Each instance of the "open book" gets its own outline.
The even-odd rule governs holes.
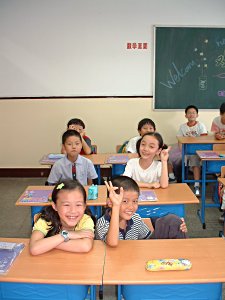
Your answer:
[[[51,201],[51,197],[52,191],[48,190],[26,190],[23,196],[20,200],[20,202],[39,203],[48,203],[46,202]]]
[[[139,199],[137,200],[142,201],[156,201],[158,200],[156,195],[154,191],[151,190],[143,191],[144,190],[140,191]]]
[[[205,151],[207,152],[201,151],[203,152],[199,153],[199,157],[203,159],[212,158],[219,158],[219,157],[218,153],[217,153],[213,151]]]
[[[0,274],[3,274],[7,272],[14,261],[19,254],[20,254],[24,247],[24,244],[22,243],[1,242],[0,242]]]

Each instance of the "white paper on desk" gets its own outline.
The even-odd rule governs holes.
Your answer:
[[[137,200],[142,201],[156,201],[158,200],[156,195],[154,191],[140,191],[139,199]]]

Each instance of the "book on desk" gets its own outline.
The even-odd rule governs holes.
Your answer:
[[[51,201],[51,197],[52,191],[48,190],[26,190],[23,195],[21,199],[20,198],[20,202],[25,203],[29,202],[30,203],[49,203],[47,202]]]
[[[0,274],[5,274],[9,269],[12,264],[18,255],[20,254],[24,247],[24,244],[22,243],[3,242],[2,242],[0,242]]]
[[[154,191],[149,190],[145,191],[141,190],[140,193],[138,200],[141,201],[156,201],[158,200],[156,195]]]
[[[124,164],[128,162],[129,158],[129,156],[127,155],[110,155],[107,159],[106,163],[107,163],[111,164],[110,163],[114,164],[115,163],[120,164]]]
[[[220,157],[218,153],[214,151],[202,151],[200,152],[199,150],[199,157],[203,159],[212,158],[212,159],[214,158],[218,158]]]

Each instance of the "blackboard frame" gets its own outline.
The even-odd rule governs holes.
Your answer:
[[[225,27],[217,26],[189,26],[154,25],[154,52],[153,75],[153,110],[182,110],[188,105],[193,104],[202,109],[218,109],[221,103],[225,101]],[[216,66],[216,62],[222,64],[218,61],[219,53],[223,58],[223,67]],[[190,59],[185,62],[186,57]]]

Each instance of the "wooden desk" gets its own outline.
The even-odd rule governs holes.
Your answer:
[[[21,202],[21,199],[23,199],[26,192],[37,190],[47,190],[51,193],[52,189],[53,191],[54,186],[28,186],[16,202],[15,206],[30,206],[31,208],[31,221],[33,224],[34,215],[39,212],[42,208],[43,206],[47,206],[51,205],[51,202]],[[105,185],[99,185],[98,188],[98,198],[95,200],[87,200],[87,204],[88,206],[92,206],[94,207],[93,212],[98,218],[101,214],[101,207],[106,205],[107,195],[107,189]],[[88,190],[89,186],[85,186],[86,193],[88,196]]]
[[[190,188],[186,183],[176,183],[174,184],[169,184],[168,188],[164,189],[161,188],[157,189],[153,189],[156,195],[158,200],[153,202],[149,201],[140,201],[139,206],[138,213],[143,217],[157,217],[162,216],[169,213],[173,213],[181,217],[185,217],[185,204],[190,204],[199,203],[199,201]],[[140,190],[146,190],[144,187]]]
[[[0,291],[1,299],[22,299],[48,300],[52,299],[57,300],[68,299],[84,299],[87,293],[88,288],[91,284],[91,299],[95,299],[95,285],[102,285],[102,276],[103,262],[105,247],[101,241],[94,241],[93,249],[88,253],[72,253],[59,250],[54,250],[38,256],[31,256],[28,248],[29,239],[11,239],[1,238],[0,241],[19,242],[25,243],[25,248],[16,259],[7,274],[0,277]]]
[[[217,180],[215,180],[211,179],[211,180],[207,179],[207,174],[213,174],[220,173],[221,169],[221,166],[225,165],[225,157],[221,158],[222,157],[218,157],[210,158],[211,157],[206,158],[202,158],[203,153],[215,153],[215,152],[219,155],[220,154],[225,154],[225,151],[195,151],[201,160],[202,164],[202,177],[201,182],[202,180],[201,193],[201,209],[202,210],[198,211],[198,214],[205,230],[206,226],[205,217],[205,209],[208,207],[220,207],[220,202],[219,204],[218,200],[214,203],[207,203],[206,205],[206,183],[209,182],[217,182]]]
[[[118,248],[106,247],[106,258],[105,262],[103,284],[108,285],[118,284],[123,286],[118,288],[118,299],[121,299],[121,293],[126,300],[149,299],[170,299],[174,300],[183,299],[222,299],[222,282],[225,282],[225,261],[224,257],[225,249],[225,241],[221,238],[200,238],[202,239],[168,240],[158,240],[120,241]],[[150,272],[145,270],[145,265],[148,260],[161,258],[188,258],[192,263],[192,268],[187,271],[172,271]]]
[[[111,164],[112,166],[112,176],[115,176],[122,175],[124,172],[126,164],[129,159],[138,157],[138,154],[136,153],[107,153],[105,159],[105,164]],[[118,159],[112,160],[110,162],[110,158],[111,158],[114,157]]]
[[[178,142],[183,145],[182,146],[182,182],[195,182],[195,180],[188,180],[187,176],[185,176],[185,155],[195,155],[197,150],[203,151],[208,150],[213,150],[213,144],[220,144],[225,143],[225,140],[219,140],[215,139],[214,135],[206,135],[208,136],[190,137],[185,137],[177,136]]]

